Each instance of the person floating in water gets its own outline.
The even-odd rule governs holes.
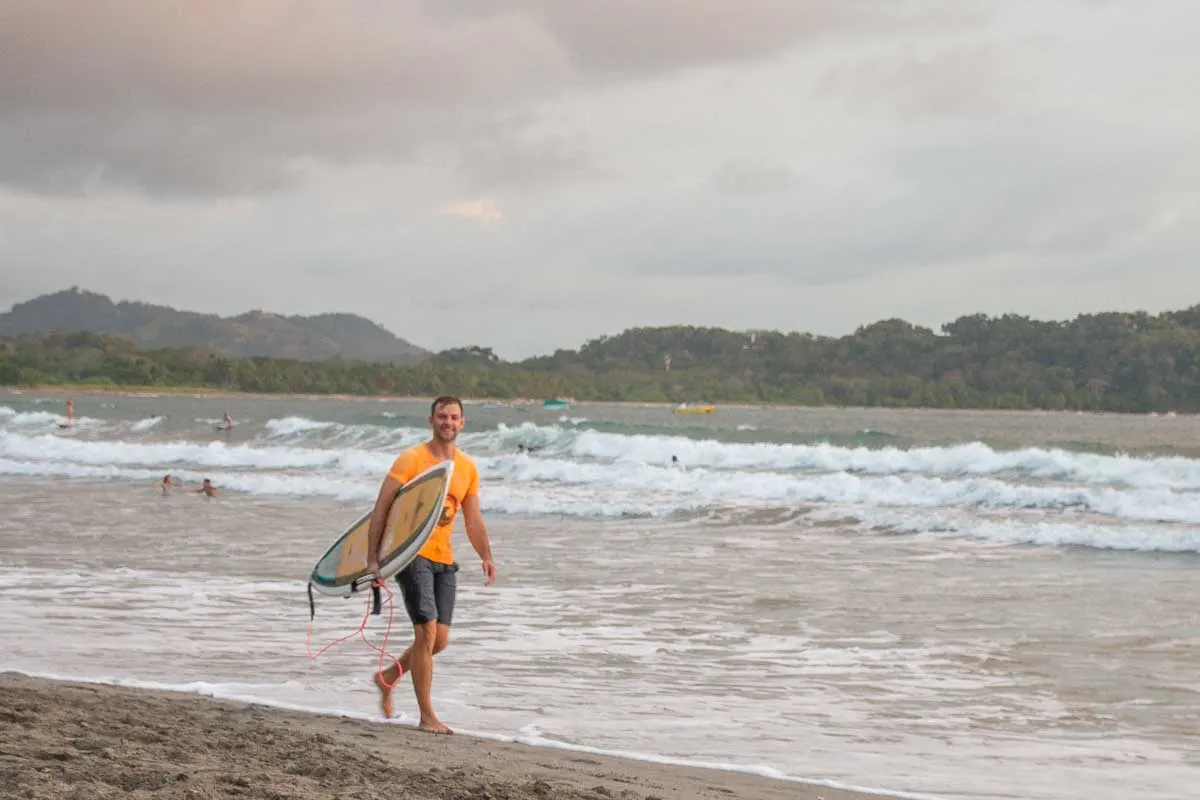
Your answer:
[[[541,448],[537,446],[527,446],[523,444],[519,444],[517,449],[518,453],[534,453]]]
[[[672,455],[671,460],[671,466],[676,469],[685,470],[685,468],[676,455]]]
[[[214,497],[219,490],[216,486],[212,484],[210,478],[204,478],[202,484],[201,488],[197,490],[197,493],[202,493],[209,497]]]
[[[166,474],[163,478],[160,485],[163,496],[169,495],[172,488],[181,486],[182,484],[174,479],[170,474]]]

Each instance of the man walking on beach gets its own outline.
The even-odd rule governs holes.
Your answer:
[[[460,399],[443,395],[432,402],[430,419],[433,438],[400,453],[382,484],[371,519],[368,535],[369,568],[379,576],[379,550],[391,504],[398,489],[422,472],[447,459],[454,462],[453,475],[438,524],[414,561],[397,575],[407,612],[414,627],[414,641],[395,664],[375,675],[384,717],[392,716],[392,688],[406,671],[412,674],[413,687],[420,713],[419,729],[432,733],[445,734],[453,733],[434,713],[431,697],[433,656],[446,648],[454,609],[458,566],[454,559],[450,538],[458,508],[462,509],[468,539],[480,558],[486,582],[491,585],[496,577],[487,529],[480,511],[478,493],[478,470],[473,460],[456,447],[456,438],[466,422]]]

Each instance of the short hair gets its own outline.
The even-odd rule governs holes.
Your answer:
[[[431,416],[435,415],[440,408],[454,404],[459,406],[460,413],[466,414],[461,400],[455,396],[439,396],[432,402],[430,412]]]

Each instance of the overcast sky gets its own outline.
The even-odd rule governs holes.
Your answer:
[[[254,0],[0,0],[0,307],[75,285],[112,296],[228,315],[256,308],[288,314],[345,311],[363,314],[422,347],[489,345],[507,359],[543,353],[639,325],[694,324],[841,334],[890,316],[933,327],[975,311],[1062,319],[1087,311],[1182,308],[1200,301],[1200,4],[1193,0],[939,0]]]

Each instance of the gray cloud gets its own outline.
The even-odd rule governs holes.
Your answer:
[[[844,332],[876,318],[900,316],[930,327],[972,310],[1067,315],[1090,309],[1183,306],[1200,297],[1198,114],[1192,97],[1200,75],[1189,34],[1200,22],[1200,5],[1172,2],[1170,15],[1081,1],[1031,5],[981,0],[910,2],[552,2],[548,0],[319,0],[241,4],[217,14],[204,2],[20,2],[0,11],[0,305],[74,284],[119,296],[220,313],[356,311],[427,347],[490,344],[507,357],[547,351],[630,325],[684,323]]]
[[[717,191],[732,194],[757,194],[777,192],[794,188],[799,178],[791,168],[784,164],[774,164],[749,158],[738,158],[719,166],[712,177],[712,185]]]
[[[501,190],[522,190],[603,178],[604,168],[592,154],[588,131],[572,125],[569,130],[540,130],[538,118],[529,114],[498,114],[462,130],[460,140],[450,145],[451,160],[470,184],[488,191]]]
[[[147,5],[136,0],[62,0],[52,3],[16,0],[7,9],[0,55],[0,96],[9,110],[102,109],[120,105],[126,110],[263,111],[279,114],[370,110],[374,106],[454,104],[462,100],[482,101],[499,90],[510,95],[533,90],[560,70],[563,54],[534,22],[511,15],[487,15],[449,25],[436,25],[415,0],[392,0],[386,3],[322,0],[239,4],[216,11],[203,0],[183,0]]]
[[[412,160],[427,147],[452,148],[475,181],[503,185],[552,182],[593,167],[580,147],[526,130],[504,130],[523,117],[533,129],[528,105],[577,88],[780,54],[786,47],[835,31],[869,27],[911,16],[856,2],[750,0],[733,5],[715,0],[607,1],[602,3],[516,2],[321,0],[238,4],[218,10],[203,0],[146,3],[135,0],[12,0],[0,26],[0,182],[26,191],[68,193],[99,186],[165,195],[251,194],[281,190],[307,174],[303,164]]]
[[[562,3],[555,0],[428,0],[427,7],[460,19],[500,9],[540,21],[583,73],[639,75],[694,66],[771,56],[802,40],[847,26],[865,24],[870,12],[862,2],[825,3],[808,0],[781,2],[774,0],[743,0],[735,4],[718,0],[607,0],[603,2]],[[875,15],[892,18],[900,15],[876,5]]]
[[[962,114],[986,112],[1017,100],[1032,84],[1032,77],[1020,74],[1015,68],[1015,52],[1001,52],[997,46],[986,43],[972,42],[925,47],[922,52],[887,51],[870,53],[859,59],[835,65],[822,76],[818,89],[819,94],[858,108],[888,109],[897,114]]]
[[[147,4],[130,0],[79,0],[75,2],[16,2],[0,27],[0,181],[29,190],[69,192],[96,185],[199,194],[240,193],[279,189],[305,172],[298,164],[308,161],[341,163],[412,157],[425,144],[454,137],[459,128],[561,81],[569,69],[558,46],[532,21],[509,15],[492,15],[445,25],[433,24],[415,2],[358,3],[360,15],[339,1],[245,4],[221,9],[199,0]]]

